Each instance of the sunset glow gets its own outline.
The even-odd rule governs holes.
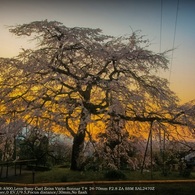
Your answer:
[[[146,3],[146,1],[131,1],[125,0],[108,2],[110,1],[91,1],[85,0],[84,2],[74,1],[65,2],[61,0],[53,1],[37,1],[29,2],[21,0],[16,2],[5,1],[1,3],[0,12],[1,21],[0,24],[0,30],[1,34],[0,39],[1,43],[0,50],[0,57],[11,57],[16,56],[20,52],[21,48],[27,48],[36,46],[26,38],[18,38],[9,33],[9,28],[5,26],[11,26],[18,24],[27,23],[33,21],[46,19],[59,21],[70,27],[79,26],[97,28],[101,28],[105,34],[116,35],[122,35],[131,33],[132,30],[142,30],[141,34],[145,35],[150,39],[152,43],[150,47],[158,53],[160,47],[161,51],[172,49],[173,44],[175,20],[176,15],[177,1],[170,1],[164,0],[161,8],[161,1],[150,1]],[[180,1],[177,22],[175,40],[175,45],[176,49],[173,54],[173,60],[171,51],[169,56],[171,69],[165,74],[160,72],[165,78],[170,79],[170,87],[174,90],[181,100],[181,102],[185,102],[195,98],[195,92],[194,87],[195,79],[194,75],[195,71],[194,58],[194,49],[195,41],[194,36],[195,32],[195,28],[193,19],[195,18],[194,12],[195,6],[195,2],[188,0],[186,1]]]

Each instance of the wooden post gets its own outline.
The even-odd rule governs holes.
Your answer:
[[[33,167],[32,174],[32,182],[34,185],[35,181],[35,171]]]
[[[153,134],[152,136],[152,128],[153,122],[151,122],[150,132],[151,130],[150,137],[150,151],[151,165],[151,181],[153,178],[153,144],[152,140],[153,142],[152,138]]]
[[[165,138],[166,140],[165,128],[163,132],[164,133],[163,136],[163,154],[162,152],[163,157],[162,155],[163,161],[163,174],[165,177],[166,173],[165,160]]]
[[[3,169],[3,165],[1,165],[0,175],[0,179],[2,177]]]
[[[21,174],[22,164],[20,162],[20,176]]]
[[[14,163],[15,169],[15,177],[17,174],[17,170],[16,172],[17,166],[16,162]]]
[[[149,143],[151,136],[151,127],[149,133],[148,137],[145,151],[144,156],[144,157],[141,170],[141,174],[143,174],[144,164],[145,166],[145,161],[147,154]]]
[[[7,164],[6,169],[6,179],[8,176],[8,171],[9,165],[7,161],[6,166]]]

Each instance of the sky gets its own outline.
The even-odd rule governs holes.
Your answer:
[[[195,98],[195,26],[195,0],[52,0],[0,0],[0,57],[11,57],[15,56],[20,52],[21,48],[27,48],[31,47],[31,43],[25,38],[19,38],[9,32],[8,27],[19,24],[29,23],[33,21],[38,21],[47,19],[49,21],[57,21],[61,22],[68,27],[80,27],[101,28],[104,34],[119,36],[132,33],[132,31],[141,30],[141,34],[151,41],[150,49],[156,52],[162,52],[176,47],[174,51],[169,53],[168,57],[170,61],[169,68],[171,69],[165,73],[160,72],[159,75],[168,79],[170,83],[170,87],[178,96],[181,100],[182,104]]]

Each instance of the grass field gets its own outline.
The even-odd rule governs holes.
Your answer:
[[[149,172],[145,172],[142,174],[138,171],[126,171],[128,170],[121,172],[125,174],[125,178],[120,179],[114,178],[114,176],[111,178],[106,178],[105,176],[105,172],[99,171],[84,171],[82,172],[72,171],[68,168],[58,167],[53,167],[51,170],[47,171],[36,171],[34,177],[35,184],[36,183],[41,183],[62,182],[69,182],[90,181],[96,181],[117,180],[129,180],[133,181],[138,180],[151,180],[151,173]],[[29,183],[32,183],[32,172],[30,171],[22,171],[22,174],[17,176],[13,175],[7,178],[1,178],[0,181],[5,182]],[[191,179],[195,179],[195,172],[192,172],[188,179],[187,178],[180,176],[178,172],[173,172],[167,176],[163,176],[160,172],[153,172],[152,179],[157,180],[178,180]]]
[[[55,167],[51,170],[42,172],[40,171],[35,172],[34,179],[35,185],[59,185],[66,186],[70,185],[81,186],[93,187],[100,189],[94,192],[92,189],[88,194],[132,194],[146,194],[169,195],[190,195],[194,194],[195,190],[195,173],[193,172],[189,178],[185,178],[180,176],[178,172],[173,172],[169,175],[165,177],[159,172],[154,172],[152,181],[150,172],[145,172],[142,174],[137,171],[124,171],[125,179],[117,181],[110,182],[107,180],[118,180],[114,178],[110,179],[106,178],[104,172],[97,172],[91,171],[81,172],[71,171],[69,168]],[[31,185],[32,181],[32,172],[25,172],[20,175],[14,175],[7,178],[1,178],[0,181],[1,181],[0,185],[8,183],[20,183],[23,185]],[[78,182],[86,182],[80,184]],[[108,189],[105,191],[102,189]]]

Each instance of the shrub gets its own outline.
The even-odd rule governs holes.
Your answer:
[[[118,170],[111,170],[107,172],[104,174],[104,177],[109,180],[122,180],[126,179],[126,175],[125,174]]]
[[[50,171],[51,169],[51,167],[45,166],[41,166],[31,165],[27,165],[27,169],[29,170],[40,171],[44,171],[42,172],[46,171]]]
[[[67,177],[65,175],[61,177],[61,182],[67,182]]]

